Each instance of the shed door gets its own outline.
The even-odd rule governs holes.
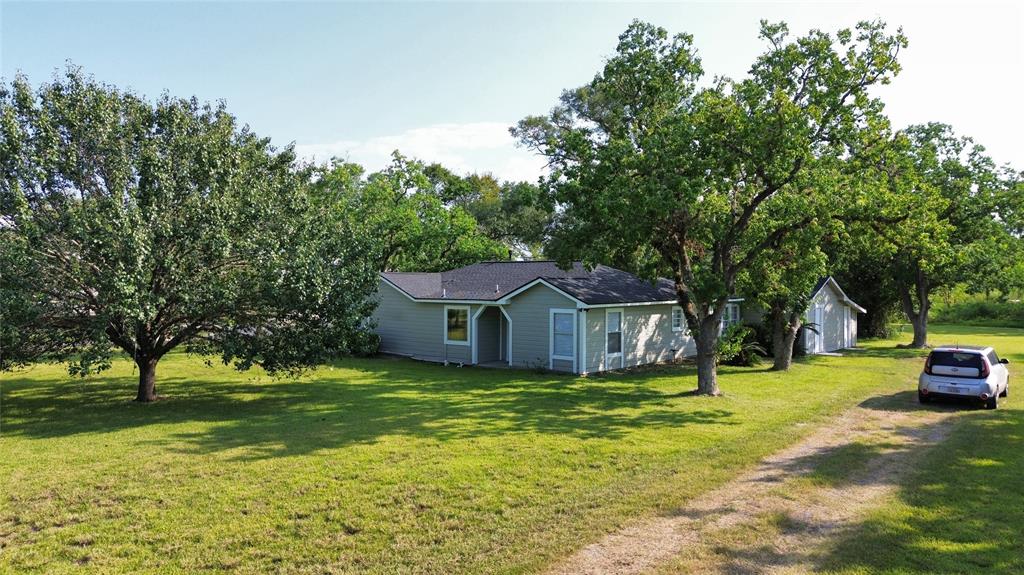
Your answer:
[[[814,312],[814,322],[816,326],[817,333],[812,332],[814,338],[813,353],[821,353],[824,349],[825,326],[824,325],[824,311],[821,304],[819,303],[815,305]]]
[[[848,348],[852,347],[850,329],[850,309],[848,306],[844,306],[843,327],[843,347]]]

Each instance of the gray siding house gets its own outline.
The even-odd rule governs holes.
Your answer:
[[[696,355],[672,282],[664,278],[653,284],[626,272],[602,265],[588,271],[579,263],[564,271],[551,261],[499,261],[485,262],[439,273],[383,272],[377,293],[378,305],[373,317],[383,352],[436,362],[548,369],[583,374],[668,361]],[[823,326],[820,343],[807,331],[808,350],[827,351],[856,345],[856,311],[865,311],[847,298],[832,278],[824,278],[814,292],[807,319]],[[739,298],[728,302],[722,326],[742,321]]]
[[[624,271],[602,265],[589,271],[577,262],[570,270],[561,270],[551,261],[502,261],[481,263],[441,273],[382,273],[377,294],[378,306],[373,317],[381,342],[381,351],[429,361],[516,367],[537,367],[582,374],[666,361],[696,354],[693,341],[689,335],[670,280],[661,279],[654,285]],[[729,303],[726,323],[740,321],[739,299]]]

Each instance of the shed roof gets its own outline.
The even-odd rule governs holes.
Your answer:
[[[848,297],[839,285],[837,281],[831,276],[827,276],[820,279],[811,292],[809,298],[813,299],[826,285],[831,284],[835,290],[840,296],[841,301],[845,304],[855,309],[861,313],[866,313],[867,310]]]

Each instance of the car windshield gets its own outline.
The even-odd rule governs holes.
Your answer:
[[[980,354],[967,352],[955,351],[934,351],[931,355],[930,363],[932,367],[938,366],[942,366],[962,368],[972,368],[981,371],[983,367],[982,359]]]

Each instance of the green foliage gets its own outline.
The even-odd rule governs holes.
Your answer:
[[[1019,238],[1024,237],[1024,172],[1015,170],[1007,165],[999,169],[997,180],[1001,185],[996,192],[996,198],[1000,219],[1005,222],[1012,234]]]
[[[949,126],[937,123],[909,127],[901,132],[861,143],[862,150],[851,159],[847,169],[858,176],[859,186],[872,190],[873,206],[849,222],[848,233],[827,244],[826,248],[836,265],[836,275],[849,289],[850,295],[869,310],[860,325],[861,335],[877,337],[887,335],[888,325],[898,310],[914,325],[916,346],[927,344],[927,321],[933,292],[963,286],[971,293],[1010,292],[1024,283],[1024,265],[1020,265],[1024,243],[1017,234],[1020,174],[1006,167],[997,169],[981,148],[968,138],[957,136]]]
[[[309,171],[295,165],[292,149],[277,150],[237,122],[223,107],[165,95],[153,102],[98,82],[71,67],[34,91],[23,76],[0,88],[0,217],[4,222],[0,252],[0,320],[4,349],[1,368],[41,360],[67,360],[74,374],[84,375],[107,367],[114,345],[144,366],[182,344],[201,352],[216,352],[242,370],[257,364],[270,371],[291,371],[344,353],[371,307],[367,297],[376,284],[375,269],[370,264],[374,241],[363,241],[334,198],[308,188]]]
[[[979,300],[963,302],[946,306],[936,307],[935,312],[932,317],[934,321],[944,323],[1014,327],[1024,326],[1024,304],[1020,301],[1008,301],[1004,302]]]
[[[779,357],[791,358],[797,335],[809,305],[811,292],[819,280],[828,274],[828,259],[820,247],[827,228],[833,235],[842,228],[836,220],[829,219],[820,224],[813,223],[802,229],[789,234],[776,249],[765,252],[752,263],[751,267],[740,276],[738,292],[745,297],[745,305],[759,305],[765,310],[763,322],[757,327],[766,333],[755,333],[755,340],[762,344],[762,335],[767,335],[767,344],[763,345],[763,349],[781,352]],[[782,361],[777,359],[778,369],[783,369]]]
[[[960,280],[970,294],[985,294],[996,292],[1004,295],[1017,291],[1024,290],[1024,237],[1014,236],[998,222],[994,222],[990,234],[963,247],[962,265]]]
[[[793,311],[802,314],[808,306],[810,292],[821,278],[828,275],[828,258],[821,248],[822,241],[829,233],[824,227],[816,224],[791,233],[773,250],[761,254],[739,278],[737,292],[752,303],[758,303],[767,308],[777,307],[786,312]],[[835,220],[825,220],[833,235],[842,228]]]
[[[773,331],[769,316],[764,316],[762,321],[746,325],[753,330],[753,336],[752,340],[762,347],[766,356],[771,356],[774,350]]]
[[[717,341],[717,354],[720,361],[728,365],[743,366],[755,366],[760,364],[763,356],[767,355],[767,350],[758,340],[758,335],[755,329],[749,326],[738,324],[734,324],[724,331]]]
[[[357,357],[372,357],[379,353],[381,342],[380,336],[375,332],[368,329],[362,329],[354,335],[350,348],[350,352]]]
[[[525,182],[499,182],[490,174],[459,176],[437,164],[427,166],[425,171],[433,186],[436,194],[446,206],[463,208],[474,217],[483,235],[493,240],[500,241],[515,255],[525,257],[536,257],[541,255],[547,228],[553,216],[553,207],[542,195],[538,185]]]
[[[890,325],[900,312],[899,295],[886,253],[880,249],[877,241],[869,230],[859,224],[850,227],[849,232],[826,241],[823,248],[829,256],[832,273],[849,297],[867,309],[866,314],[860,315],[858,321],[858,332],[861,337],[886,338],[891,336]]]
[[[880,101],[870,96],[869,87],[886,83],[900,70],[896,55],[907,42],[902,33],[888,34],[881,22],[864,22],[832,35],[817,31],[790,41],[786,25],[762,23],[761,37],[769,47],[754,63],[747,78],[737,81],[717,77],[710,85],[699,84],[703,70],[689,34],[670,37],[665,30],[636,20],[620,37],[616,52],[589,84],[564,92],[560,104],[546,116],[527,117],[512,132],[524,145],[546,156],[553,171],[545,184],[559,206],[552,235],[559,259],[617,263],[648,276],[674,277],[680,302],[701,358],[712,356],[719,320],[741,274],[748,273],[759,258],[771,263],[771,255],[791,232],[828,220],[852,207],[869,205],[868,192],[841,168],[860,141],[869,140],[886,126]],[[702,369],[701,391],[714,394],[714,365]]]
[[[982,148],[968,138],[957,136],[949,126],[937,123],[911,126],[890,138],[887,144],[861,156],[850,166],[861,175],[863,185],[875,188],[875,196],[881,203],[881,211],[892,217],[888,221],[866,218],[856,225],[849,243],[841,248],[856,255],[840,257],[853,264],[852,275],[864,277],[854,268],[884,270],[889,277],[876,282],[861,282],[867,292],[878,297],[865,297],[863,303],[870,307],[876,298],[883,313],[891,308],[890,300],[895,299],[918,333],[915,342],[926,343],[926,324],[920,319],[928,315],[934,289],[964,283],[971,291],[1008,290],[1020,285],[1024,271],[1020,265],[1021,239],[1014,236],[1012,190],[1016,188],[1015,176],[1007,170],[997,170]]]
[[[501,243],[485,235],[474,216],[462,206],[449,206],[437,193],[421,162],[408,159],[395,151],[392,163],[385,169],[363,178],[362,167],[336,160],[329,165],[318,168],[315,187],[322,193],[336,199],[342,216],[357,230],[358,237],[371,238],[376,248],[374,257],[378,271],[442,271],[486,260],[507,258],[508,252]]]
[[[679,508],[813,431],[814,425],[868,400],[912,389],[923,360],[919,352],[891,349],[893,342],[866,342],[868,352],[798,363],[786,374],[726,366],[719,377],[728,402],[690,395],[696,376],[692,366],[665,366],[585,378],[535,374],[525,370],[456,369],[403,360],[353,359],[323,367],[298,378],[266,378],[259,369],[243,374],[174,352],[162,361],[163,387],[175,400],[127,407],[118,388],[134,381],[133,363],[117,357],[110,371],[71,382],[58,366],[42,364],[21,372],[0,374],[3,397],[3,432],[0,436],[0,521],[4,535],[0,572],[71,573],[92,570],[113,574],[159,569],[165,572],[235,571],[245,573],[288,571],[374,574],[423,572],[468,573],[534,573],[636,518]],[[958,334],[959,341],[993,341],[1015,362],[1023,358],[1024,332],[999,339],[993,329]],[[1020,509],[990,495],[984,481],[961,486],[1004,510]],[[960,509],[963,524],[971,524],[971,507]]]

